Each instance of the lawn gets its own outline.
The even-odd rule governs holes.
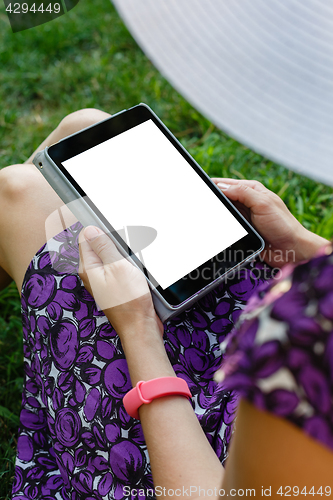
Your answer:
[[[291,172],[253,152],[218,130],[186,102],[158,73],[133,40],[108,0],[81,0],[77,6],[66,15],[48,24],[16,34],[12,32],[2,3],[0,9],[0,101],[1,105],[0,124],[0,168],[15,163],[22,163],[67,113],[86,107],[95,107],[113,113],[141,102],[147,103],[179,138],[209,175],[257,179],[281,196],[295,216],[308,228],[327,238],[333,235],[332,189]],[[22,386],[22,340],[19,295],[11,284],[0,296],[0,499],[9,499],[14,467],[17,428]]]

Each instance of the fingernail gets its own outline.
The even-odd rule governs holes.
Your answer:
[[[221,188],[223,190],[227,190],[230,186],[230,184],[226,184],[222,182],[218,183],[217,182],[217,186]]]
[[[84,236],[86,240],[91,241],[97,237],[101,234],[100,230],[93,226],[88,226],[84,231]]]

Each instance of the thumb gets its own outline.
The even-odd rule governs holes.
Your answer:
[[[94,226],[87,226],[80,234],[79,240],[80,242],[80,261],[79,274],[94,268],[103,266],[103,265],[112,263],[122,258],[111,239],[100,229]]]
[[[97,227],[93,226],[89,226],[84,229],[83,233],[85,240],[89,243],[90,251],[87,248],[87,262],[93,266],[99,264],[110,264],[119,260],[123,258],[121,254],[118,251],[115,245],[109,236],[106,235],[102,230]]]
[[[103,264],[101,260],[91,247],[88,240],[84,237],[84,228],[79,235],[79,253],[80,257],[79,262],[79,275],[83,281],[86,277],[86,271],[90,269],[102,266]]]

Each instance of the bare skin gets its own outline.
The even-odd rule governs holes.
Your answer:
[[[32,258],[46,240],[45,220],[64,204],[31,162],[37,152],[57,142],[61,139],[86,127],[110,117],[107,113],[94,109],[85,109],[73,113],[65,117],[59,125],[45,140],[23,165],[13,165],[0,170],[0,289],[5,288],[13,278],[20,292],[26,270]],[[223,191],[232,201],[240,203],[242,208],[252,220],[253,224],[274,249],[288,250],[295,249],[295,259],[300,260],[311,257],[319,248],[325,244],[325,240],[303,228],[290,213],[280,198],[256,181],[239,181],[232,179],[212,179],[216,183],[221,182],[228,183],[229,189]],[[49,228],[48,237],[52,237],[64,229],[59,218],[54,217],[53,226]],[[280,268],[284,262],[276,262],[267,255],[265,261]],[[77,220],[69,214],[67,225]]]
[[[333,466],[332,453],[311,439],[307,438],[296,428],[281,420],[259,411],[247,403],[241,403],[239,415],[239,426],[232,448],[226,475],[223,480],[224,471],[203,434],[191,406],[184,398],[171,397],[159,399],[139,410],[151,461],[155,484],[174,489],[188,485],[197,485],[207,489],[217,487],[233,488],[244,487],[245,482],[250,482],[246,487],[260,487],[263,471],[267,481],[282,481],[281,485],[296,484],[296,479],[306,483],[328,485],[332,484],[331,471]],[[0,288],[6,286],[12,278],[20,291],[26,270],[33,256],[46,241],[45,222],[51,214],[62,206],[62,202],[34,166],[29,163],[25,165],[13,165],[0,171]],[[131,295],[131,302],[105,309],[106,315],[115,327],[121,339],[129,366],[132,383],[157,377],[175,375],[166,355],[161,335],[162,328],[153,308],[150,295],[144,284],[137,280],[140,289],[136,299]],[[257,185],[229,179],[213,179],[216,183],[221,181],[233,185],[224,191],[231,200],[241,202],[262,235],[269,227],[268,220],[276,225],[273,234],[265,234],[265,238],[274,248],[280,249],[274,237],[277,227],[291,227],[290,238],[285,239],[282,245],[284,250],[291,248],[295,249],[295,260],[310,258],[326,241],[301,228],[297,222],[269,191],[265,195],[266,202],[255,196],[262,188]],[[80,129],[107,118],[107,114],[97,110],[83,110],[66,117],[37,150],[43,148]],[[85,261],[98,258],[102,272],[94,276],[96,289],[102,288],[117,299],[119,287],[123,286],[126,268],[121,268],[119,285],[109,282],[113,272],[105,272],[104,264],[110,263],[108,247],[96,240],[85,254]],[[65,228],[56,218],[48,236],[54,236]],[[91,290],[88,277],[90,265],[81,275],[87,288]],[[277,214],[271,219],[272,211],[268,209],[273,197]],[[267,463],[267,456],[273,456],[271,462]],[[274,436],[274,443],[269,440],[269,436]],[[313,478],[314,464],[317,475]],[[190,443],[188,448],[184,447],[184,442]],[[295,461],[298,465],[295,477]],[[239,475],[240,467],[245,475]],[[295,240],[295,233],[298,238],[299,245]],[[294,443],[290,447],[283,443]],[[276,472],[281,475],[269,476]]]
[[[170,396],[153,400],[150,404],[144,404],[138,410],[149,454],[155,488],[158,486],[163,498],[172,498],[168,491],[177,491],[182,498],[219,497],[219,491],[226,490],[220,496],[245,496],[237,491],[243,489],[252,489],[252,496],[262,496],[261,488],[272,488],[270,498],[281,498],[278,492],[280,487],[298,487],[300,492],[306,487],[307,493],[313,486],[316,493],[321,486],[333,489],[333,452],[307,436],[299,429],[287,421],[262,411],[245,401],[240,404],[236,428],[226,469],[222,467],[200,426],[193,410],[187,399],[179,396]],[[112,325],[116,328],[124,350],[133,387],[140,381],[163,377],[176,376],[165,350],[162,335],[162,325],[155,312],[146,280],[138,270],[120,255],[111,240],[99,230],[94,234],[89,226],[80,234],[81,277],[86,287],[100,304]],[[283,495],[289,491],[283,488]]]
[[[45,224],[46,219],[56,210],[63,206],[63,203],[34,165],[30,163],[22,165],[13,165],[0,170],[0,289],[5,287],[10,281],[14,280],[20,292],[26,270],[33,256],[46,241]],[[36,152],[81,129],[105,119],[111,115],[95,109],[80,110],[67,116],[32,155],[27,162],[31,162]],[[55,217],[47,235],[53,237],[64,229],[59,218]],[[75,217],[70,214],[67,220],[68,224],[75,222]]]

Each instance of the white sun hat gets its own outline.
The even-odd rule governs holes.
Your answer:
[[[157,68],[190,103],[221,129],[256,151],[296,171],[328,184],[333,184],[333,2],[329,0],[113,0],[114,4],[135,39]]]

